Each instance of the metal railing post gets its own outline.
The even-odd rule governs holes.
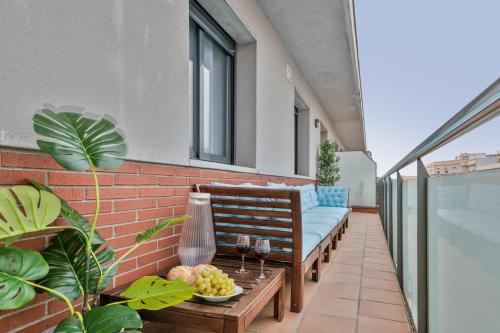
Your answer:
[[[397,275],[401,289],[403,290],[403,228],[402,224],[403,218],[403,179],[401,175],[398,170],[397,175],[397,250]]]
[[[418,324],[418,333],[428,333],[428,253],[427,214],[427,182],[429,176],[425,167],[420,158],[417,161],[417,277],[418,290],[417,294],[418,310],[417,320]]]
[[[393,253],[393,237],[394,239],[393,230],[393,212],[392,191],[392,180],[390,176],[388,178],[388,193],[387,197],[388,203],[387,207],[388,207],[388,237],[389,235],[388,239],[389,249],[392,256]]]

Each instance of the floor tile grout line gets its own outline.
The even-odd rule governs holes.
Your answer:
[[[364,259],[361,264],[361,270],[360,285],[358,297],[358,301],[357,318],[356,322],[355,333],[358,333],[359,323],[360,311],[361,295],[362,285],[362,281],[364,266]],[[368,219],[365,215],[365,227],[364,234],[365,234],[363,242],[363,260],[365,256],[367,232]]]

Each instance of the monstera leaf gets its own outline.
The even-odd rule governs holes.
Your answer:
[[[189,218],[189,216],[185,215],[180,216],[168,218],[159,223],[151,228],[141,233],[136,236],[136,241],[137,243],[144,242],[148,241],[158,234],[157,233],[174,223],[180,222],[185,220]]]
[[[61,203],[61,208],[60,215],[72,226],[79,229],[85,233],[88,237],[90,233],[90,226],[86,218],[83,217],[78,211],[71,207],[69,205],[65,200],[57,196]],[[53,193],[49,187],[39,183],[33,180],[27,180],[32,186],[39,190],[43,190],[48,192]],[[104,240],[99,234],[97,230],[95,230],[93,235],[92,244],[98,246],[103,244]]]
[[[86,255],[85,248],[86,246],[85,241],[81,234],[74,230],[64,230],[57,235],[52,241],[51,245],[46,249],[41,252],[50,267],[50,271],[44,279],[39,283],[45,286],[56,290],[62,293],[71,300],[75,300],[82,295],[84,287]],[[100,271],[95,260],[91,257],[89,271],[89,290],[93,292],[97,287],[97,283],[100,277]],[[103,270],[108,267],[108,262],[113,258],[114,252],[111,247],[107,246],[96,253],[96,257],[100,264]],[[111,272],[104,284],[103,289],[107,286],[114,272]],[[97,251],[99,246],[94,245],[92,250]]]
[[[0,188],[0,241],[9,244],[25,233],[43,230],[50,224],[54,222],[58,216],[61,208],[61,204],[58,198],[54,195],[46,191],[40,191],[30,186],[22,185],[6,188]]]
[[[0,248],[0,310],[17,309],[29,302],[35,297],[36,293],[33,287],[26,282],[41,279],[48,273],[49,267],[41,255],[35,251],[12,247],[7,248]]]
[[[131,333],[140,333],[142,326],[142,322],[138,313],[127,306],[119,305],[109,305],[111,306],[97,307],[88,312],[84,318],[85,333],[114,333],[118,332]],[[57,325],[54,333],[83,333],[80,321],[72,317],[68,317]]]
[[[130,300],[127,303],[132,309],[137,310],[145,309],[150,310],[158,310],[181,303],[192,298],[194,288],[183,281],[179,279],[172,281],[168,281],[157,276],[145,276],[134,282],[127,290],[126,290],[119,295]]]
[[[37,141],[39,148],[50,155],[61,165],[68,170],[79,171],[88,170],[92,166],[103,169],[116,168],[122,164],[122,157],[126,156],[127,148],[123,137],[113,121],[103,117],[97,120],[83,115],[79,112],[55,112],[46,108],[37,112],[33,118],[35,132],[44,138]],[[80,107],[77,111],[83,111]]]

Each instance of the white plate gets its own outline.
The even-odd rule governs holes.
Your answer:
[[[192,294],[203,299],[209,302],[223,302],[228,300],[232,297],[236,296],[242,293],[243,292],[243,288],[239,286],[236,285],[235,290],[235,291],[232,295],[226,296],[211,296],[194,293]]]

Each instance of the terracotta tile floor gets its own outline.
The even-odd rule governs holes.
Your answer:
[[[286,312],[284,320],[280,323],[273,319],[272,302],[268,305],[246,330],[250,333],[289,333],[293,332],[304,333],[310,332],[321,333],[411,333],[406,311],[386,242],[378,214],[350,213],[349,227],[337,251],[334,251],[332,263],[323,263],[323,273],[319,284],[306,279],[304,309],[301,314]],[[183,328],[161,325],[146,325],[145,333],[194,333],[200,332]],[[289,307],[289,299],[286,306]]]

